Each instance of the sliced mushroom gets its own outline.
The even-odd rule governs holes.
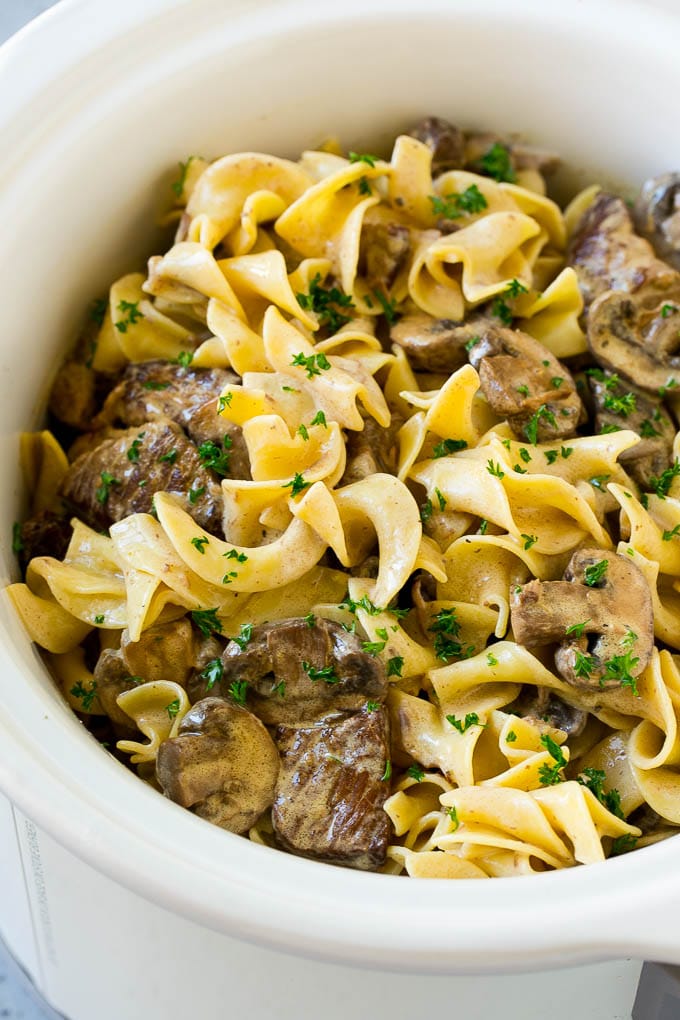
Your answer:
[[[568,369],[537,340],[522,332],[482,321],[477,324],[479,338],[469,351],[469,361],[479,372],[481,388],[486,399],[496,414],[506,419],[516,435],[534,442],[552,441],[572,435],[585,414],[575,383]]]
[[[279,756],[273,741],[263,724],[245,708],[220,698],[206,698],[194,705],[182,720],[177,736],[163,742],[159,748],[156,766],[156,776],[165,796],[210,822],[234,833],[245,833],[272,804],[279,767]]]
[[[248,707],[267,724],[308,725],[329,714],[359,710],[368,700],[383,702],[387,686],[384,666],[378,658],[363,651],[360,639],[333,622],[318,617],[289,619],[255,627],[248,640],[230,641],[222,656],[222,676],[212,689],[227,698],[236,684],[242,684]],[[207,681],[199,677],[190,681],[188,691],[193,700],[204,695]]]
[[[132,728],[131,718],[116,704],[118,696],[134,688],[140,681],[140,676],[132,674],[119,649],[104,649],[99,657],[94,670],[93,677],[99,699],[104,710],[113,723],[127,730]]]
[[[566,733],[568,738],[579,736],[585,728],[590,714],[585,709],[570,705],[549,688],[524,685],[517,699],[505,708],[504,711],[538,723],[544,723],[553,728],[559,729]]]
[[[432,152],[432,175],[436,176],[449,170],[462,168],[464,159],[465,139],[463,132],[445,119],[432,116],[423,119],[410,130],[409,134],[430,148]]]
[[[366,418],[363,430],[348,432],[346,440],[347,461],[340,485],[346,485],[377,473],[397,474],[398,448],[397,434],[404,420],[393,411],[389,426],[383,427],[372,418]]]
[[[621,199],[606,192],[600,192],[583,215],[571,239],[566,260],[576,271],[586,308],[599,296],[610,290],[623,291],[633,295],[642,288],[662,294],[678,288],[678,273],[657,257],[648,241],[635,234],[629,209]]]
[[[452,373],[467,362],[466,344],[475,336],[474,326],[447,319],[437,319],[426,314],[405,315],[390,329],[390,339],[404,350],[413,369],[419,371]]]
[[[674,172],[661,175],[650,179],[643,184],[634,208],[635,223],[639,232],[649,240],[657,253],[675,268],[680,270],[680,173]]]
[[[660,296],[654,292],[643,292],[637,297],[621,291],[607,291],[594,302],[588,315],[587,338],[592,352],[599,364],[616,372],[646,391],[663,394],[665,388],[672,388],[680,383],[680,275],[678,275],[677,288],[674,293]]]
[[[370,707],[345,718],[326,720],[319,725],[303,728],[278,727],[276,736],[281,756],[281,766],[277,783],[272,818],[276,838],[283,848],[299,855],[364,870],[373,870],[384,864],[391,826],[383,807],[390,792],[390,762],[388,717],[386,709]]]
[[[627,558],[599,548],[583,548],[574,553],[561,581],[532,581],[511,593],[511,623],[516,642],[523,645],[539,645],[560,642],[555,657],[558,672],[569,683],[576,687],[594,690],[619,688],[625,676],[634,679],[642,673],[651,659],[654,642],[652,601],[647,582],[638,567]]]
[[[661,400],[655,399],[632,383],[620,381],[617,375],[599,371],[588,373],[588,382],[595,410],[595,430],[598,434],[613,429],[629,429],[636,432],[641,438],[640,443],[622,453],[618,459],[634,480],[644,488],[649,486],[651,478],[660,476],[670,463],[675,432],[675,428]]]

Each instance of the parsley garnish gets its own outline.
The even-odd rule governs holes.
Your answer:
[[[600,686],[604,685],[605,681],[610,680],[615,680],[619,681],[621,687],[629,687],[635,697],[639,696],[636,679],[632,674],[632,670],[636,667],[639,662],[639,657],[634,657],[630,650],[623,655],[613,657],[605,663],[605,672],[600,679]]]
[[[560,388],[565,378],[556,376],[551,378],[551,385],[555,388]]]
[[[244,651],[252,637],[253,627],[252,623],[240,625],[239,631],[239,635],[231,639]]]
[[[88,688],[84,687],[82,681],[78,681],[70,691],[71,696],[80,698],[83,710],[89,711],[97,695],[97,681],[93,680]]]
[[[184,368],[188,368],[193,360],[194,355],[192,351],[181,351],[174,362]]]
[[[556,427],[556,421],[555,416],[544,403],[542,404],[532,416],[524,429],[524,433],[527,439],[532,445],[536,445],[538,441],[538,431],[540,420],[545,419],[549,425]]]
[[[538,540],[538,536],[529,535],[522,533],[520,538],[524,539],[524,549],[527,550],[531,548]]]
[[[95,496],[96,500],[101,504],[105,504],[109,497],[111,487],[115,487],[121,485],[120,481],[107,471],[100,473],[101,485],[96,489]]]
[[[431,517],[433,513],[433,505],[431,499],[428,498],[420,507],[419,512],[420,519],[422,523],[426,523]]]
[[[248,691],[248,680],[238,680],[232,682],[229,687],[228,692],[236,704],[245,705]]]
[[[461,193],[452,192],[442,197],[432,195],[428,196],[432,209],[433,214],[449,219],[457,219],[464,215],[479,213],[488,206],[487,200],[475,183]]]
[[[380,777],[380,781],[387,781],[391,778],[392,772],[392,765],[391,761],[387,758],[385,765],[384,774]]]
[[[575,653],[574,671],[577,677],[589,679],[593,671],[597,665],[597,661],[593,656],[587,655],[577,649]]]
[[[555,785],[562,781],[561,771],[568,763],[560,746],[547,734],[540,735],[540,742],[548,751],[554,760],[555,764],[551,766],[545,763],[539,767],[539,778],[542,786]]]
[[[529,387],[525,384],[521,384],[523,385],[517,387],[517,392],[521,395],[525,397],[529,397]]]
[[[105,618],[103,614],[97,614],[94,618],[94,622],[96,625],[100,625],[104,623]]]
[[[491,653],[487,653],[487,664],[492,667],[498,665],[498,661],[496,657]]]
[[[191,505],[196,505],[198,500],[205,492],[205,486],[200,486],[195,488],[193,487],[189,490],[188,495],[189,501]]]
[[[632,392],[628,392],[621,396],[617,396],[610,393],[606,393],[603,399],[603,406],[612,412],[626,418],[636,410],[636,397]]]
[[[477,343],[479,343],[482,337],[476,335],[471,338],[465,344],[465,350],[469,353]]]
[[[226,558],[235,560],[240,563],[245,563],[248,559],[247,554],[243,553],[239,553],[237,550],[232,548],[228,552],[221,554]]]
[[[372,700],[368,700],[366,703],[366,709],[369,714],[379,710],[380,706],[379,702]]]
[[[190,163],[197,157],[193,156],[189,156],[186,162],[181,162],[178,164],[180,172],[178,178],[172,182],[171,187],[173,192],[179,200],[182,196]]]
[[[446,663],[452,658],[467,657],[474,650],[471,646],[464,651],[462,645],[457,639],[460,633],[460,624],[456,617],[456,612],[454,608],[441,610],[434,616],[431,626],[427,629],[434,634],[434,650],[437,658]]]
[[[306,426],[304,424],[300,424],[297,430],[297,434],[301,436],[304,441],[309,441],[309,433]]]
[[[307,624],[309,628],[313,628],[315,626],[316,616],[311,612],[307,613],[304,618],[304,619]],[[380,631],[377,632],[380,634]]]
[[[325,288],[320,285],[321,274],[317,273],[310,282],[308,294],[297,293],[296,298],[302,309],[314,311],[319,317],[320,324],[328,326],[334,333],[343,325],[350,321],[350,317],[339,311],[339,308],[353,309],[355,307],[350,296],[345,294],[339,287]]]
[[[491,475],[502,479],[505,474],[499,465],[490,458],[487,463],[487,470]]]
[[[168,715],[171,720],[176,717],[180,709],[180,703],[179,699],[175,699],[165,707]]]
[[[296,472],[293,479],[282,486],[284,488],[291,487],[291,497],[295,497],[305,490],[306,488],[310,487],[311,483],[305,481],[303,475]]]
[[[301,352],[294,356],[290,364],[293,366],[298,366],[304,368],[309,379],[316,375],[321,375],[321,369],[326,370],[332,368],[324,353],[320,354],[306,356]]]
[[[362,642],[362,651],[372,655],[377,655],[383,651],[387,642],[388,636],[385,628],[380,628],[376,631],[377,635],[383,640],[372,642],[366,641]]]
[[[89,311],[89,318],[100,327],[103,325],[108,305],[107,299],[100,298],[93,301]]]
[[[216,608],[212,609],[191,611],[191,616],[193,621],[205,637],[209,637],[214,633],[219,634],[223,632],[223,626],[217,615],[219,609]]]
[[[328,684],[336,684],[340,682],[340,678],[335,673],[332,665],[317,669],[313,667],[308,661],[302,661],[302,667],[312,681],[322,680]]]
[[[14,522],[12,532],[12,552],[17,555],[24,550],[24,543],[22,537],[22,526],[20,522]]]
[[[373,294],[379,302],[382,308],[383,313],[389,325],[393,325],[398,320],[399,316],[396,310],[396,300],[389,300],[381,290],[374,289]]]
[[[639,435],[644,438],[653,438],[662,434],[659,431],[655,429],[652,423],[649,419],[644,419],[640,424]]]
[[[310,421],[310,426],[321,425],[325,428],[327,428],[327,423],[325,415],[323,411],[318,411],[314,418]]]
[[[444,510],[447,504],[447,500],[441,492],[438,487],[435,487],[435,494],[439,503],[439,507],[440,511]]]
[[[174,464],[177,458],[178,454],[176,448],[174,448],[157,458],[159,462],[166,462],[170,464]]]
[[[453,823],[453,830],[454,832],[458,829],[460,824],[455,806],[446,808],[445,812]]]
[[[230,453],[230,449],[232,445],[232,439],[226,434],[223,439],[223,447],[222,451],[214,441],[208,441],[201,443],[198,447],[198,453],[203,465],[210,468],[222,477],[228,476],[229,471]]]
[[[680,524],[674,526],[672,530],[664,530],[662,536],[662,541],[669,541],[676,537],[680,536]]]
[[[565,632],[566,635],[572,635],[579,638],[583,635],[586,625],[590,622],[590,618],[580,623],[576,624],[566,627]]]
[[[661,309],[661,317],[666,318],[675,311],[677,310],[676,306],[669,303],[665,303]]]
[[[516,742],[517,738],[517,736],[515,732],[511,730],[507,733],[506,738],[506,742],[511,743],[512,743]]]
[[[387,664],[387,669],[386,673],[387,677],[394,676],[401,677],[404,660],[402,656],[395,656],[388,659]]]
[[[206,691],[210,691],[221,679],[223,674],[224,669],[223,664],[220,658],[216,658],[209,661],[199,675],[201,679],[206,680]]]
[[[638,838],[629,833],[626,833],[613,840],[610,856],[616,856],[630,851],[636,848]]]
[[[652,476],[650,480],[650,487],[660,499],[665,499],[669,492],[671,484],[674,478],[680,474],[680,462],[676,456],[672,466],[668,468],[658,477]]]
[[[585,584],[590,587],[596,586],[604,577],[607,571],[608,565],[608,560],[603,560],[585,567],[584,576]]]
[[[117,306],[117,309],[124,317],[114,323],[116,329],[122,333],[126,333],[129,326],[134,325],[143,317],[143,313],[139,309],[139,301],[135,302],[129,302],[125,300],[121,300]]]
[[[532,458],[530,453],[526,448],[522,447],[519,451],[520,458],[526,463],[530,462]]]
[[[615,789],[605,792],[604,785],[607,777],[604,771],[588,767],[577,777],[577,781],[591,791],[600,803],[619,819],[625,818],[622,811],[619,791]]]
[[[474,712],[465,714],[464,720],[459,719],[454,715],[447,715],[446,719],[460,734],[464,734],[471,726],[476,725],[486,729],[486,724],[480,723],[478,714]]]
[[[354,163],[361,162],[365,163],[372,168],[374,168],[376,163],[381,157],[365,153],[360,154],[350,150],[349,155],[350,163]]]
[[[549,465],[550,464],[554,464],[557,459],[559,455],[559,451],[554,449],[550,450],[544,451],[544,455]]]
[[[228,392],[228,393],[221,395],[218,402],[218,413],[222,413],[228,407],[230,407],[233,399],[233,392]]]
[[[595,476],[589,479],[589,483],[594,487],[600,490],[600,491],[604,491],[604,484],[606,484],[610,478],[610,474],[604,474]]]
[[[433,458],[437,459],[442,457],[459,451],[467,448],[468,444],[465,440],[457,439],[445,439],[435,445],[433,449]]]
[[[145,432],[141,432],[132,442],[127,451],[127,458],[132,462],[137,462],[139,459],[139,452],[143,439],[145,436]]]
[[[423,769],[417,764],[412,764],[406,771],[408,776],[416,781],[420,783],[424,779],[425,773]]]
[[[152,391],[161,391],[166,389],[170,387],[170,382],[160,382],[153,380],[148,380],[141,384],[143,388]]]
[[[206,537],[194,537],[191,539],[191,543],[201,554],[205,554],[205,545],[209,544],[209,539]]]
[[[512,166],[509,149],[497,141],[491,147],[482,157],[479,162],[480,167],[483,172],[497,181],[513,183],[516,179],[516,174]]]

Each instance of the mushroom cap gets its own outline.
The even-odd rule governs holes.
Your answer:
[[[437,319],[424,313],[403,316],[390,328],[390,339],[404,350],[411,366],[416,371],[439,372],[452,373],[467,363],[466,343],[475,336],[475,322],[464,323],[448,319]]]
[[[182,806],[192,808],[197,815],[231,832],[242,833],[249,829],[272,803],[279,769],[279,756],[275,745],[265,726],[245,708],[220,698],[210,697],[196,703],[182,720],[177,736],[162,743],[159,749],[156,766],[157,779],[165,795]]]
[[[651,178],[643,184],[634,207],[634,218],[637,230],[650,241],[658,254],[676,268],[680,270],[680,172],[670,172]]]
[[[459,128],[442,118],[433,116],[422,119],[408,133],[432,150],[432,172],[434,176],[449,170],[462,168],[464,159],[465,145],[465,138],[463,133]]]
[[[626,665],[626,673],[633,678],[641,675],[651,659],[654,643],[653,605],[647,581],[638,567],[630,559],[600,548],[582,548],[573,555],[562,581],[532,581],[511,594],[511,622],[515,638],[519,644],[536,645],[559,642],[555,660],[559,674],[574,687],[592,690],[620,688],[621,681],[608,665],[613,662]],[[586,572],[604,562],[606,567],[597,581]],[[568,635],[567,630],[576,625],[579,630]],[[584,669],[583,655],[588,660]]]
[[[634,297],[625,292],[611,290],[604,293],[593,302],[588,315],[587,338],[590,348],[598,363],[635,382],[637,386],[650,392],[658,392],[680,381],[680,355],[675,353],[680,350],[680,276],[676,288],[668,292],[653,291],[642,293]]]

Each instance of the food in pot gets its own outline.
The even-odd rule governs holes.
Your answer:
[[[229,832],[321,862],[412,876],[483,878],[532,873],[602,860],[672,835],[680,826],[680,470],[676,391],[680,392],[677,173],[644,184],[636,204],[591,186],[562,210],[545,192],[556,158],[496,134],[466,132],[438,117],[429,117],[395,140],[390,157],[343,151],[333,142],[294,161],[252,152],[182,163],[167,218],[177,233],[167,251],[112,284],[55,380],[50,401],[51,429],[22,439],[32,510],[13,536],[26,577],[9,594],[69,702],[97,739],[172,802]]]

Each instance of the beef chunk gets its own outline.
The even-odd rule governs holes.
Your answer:
[[[60,516],[48,510],[44,510],[27,520],[21,525],[19,559],[23,570],[34,556],[49,556],[60,560],[64,559],[72,534],[72,528],[68,519]]]
[[[383,701],[387,684],[384,667],[379,659],[362,651],[360,639],[333,622],[317,617],[311,627],[305,618],[297,618],[254,627],[249,642],[230,641],[222,656],[223,675],[210,689],[227,697],[233,684],[245,681],[247,685],[247,706],[266,724],[306,725],[329,713],[359,710],[368,700]],[[193,701],[205,695],[210,681],[199,675],[191,680],[187,688]]]
[[[388,717],[384,707],[370,712],[366,709],[343,719],[326,721],[307,728],[278,727],[276,738],[282,761],[276,787],[272,818],[276,838],[283,848],[296,854],[363,870],[377,869],[384,863],[390,834],[390,822],[382,807],[391,791],[388,779],[389,745]]]
[[[168,421],[147,422],[144,427],[127,430],[120,438],[103,442],[90,452],[82,454],[72,465],[62,484],[61,495],[82,519],[96,530],[105,530],[113,523],[137,512],[151,512],[153,493],[164,491],[181,497],[187,510],[202,528],[214,534],[221,533],[222,500],[220,487],[213,474],[204,467],[196,447],[187,440],[178,426]]]
[[[554,728],[560,729],[570,737],[578,736],[585,728],[589,714],[586,710],[570,705],[548,688],[524,685],[517,699],[504,710],[532,722],[544,722]]]
[[[196,444],[208,442],[221,443],[225,435],[229,436],[231,446],[229,472],[230,477],[250,478],[249,462],[240,427],[228,423],[218,414],[219,396],[229,386],[240,382],[239,377],[232,372],[220,369],[185,368],[163,359],[127,365],[119,382],[109,395],[95,422],[98,426],[117,423],[129,426],[140,426],[149,421],[168,419],[181,426]]]
[[[375,223],[365,222],[362,231],[360,257],[366,277],[370,285],[386,290],[390,288],[400,271],[406,263],[410,252],[410,232],[407,227],[394,223]]]
[[[422,313],[402,317],[390,330],[390,338],[406,352],[411,367],[416,371],[451,373],[467,363],[466,345],[475,335],[473,326],[447,319],[438,319]]]
[[[97,406],[97,387],[95,372],[83,363],[75,360],[68,360],[60,368],[51,391],[49,401],[49,410],[58,419],[71,427],[83,430],[90,428]]]
[[[431,116],[423,119],[410,130],[409,134],[430,148],[432,152],[432,175],[436,176],[449,170],[462,168],[464,159],[465,139],[461,130],[443,118]]]
[[[364,428],[361,432],[353,431],[348,433],[346,442],[347,462],[340,484],[345,485],[360,480],[378,472],[396,474],[398,459],[397,433],[403,422],[399,416],[393,413],[389,427],[384,428],[371,418],[366,419]]]

